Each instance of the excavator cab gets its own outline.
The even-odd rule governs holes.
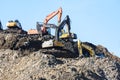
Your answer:
[[[52,34],[51,29],[56,29],[57,26],[54,24],[48,24],[50,23],[46,24],[46,25],[45,29],[46,27],[45,31],[46,30],[45,32],[41,31],[44,29],[42,29],[43,27],[43,23],[39,22],[38,23],[37,21],[36,26],[38,33],[39,34],[43,36],[46,35],[51,35]]]
[[[5,31],[4,29],[4,33],[14,33],[17,34],[15,33],[20,34],[27,34],[27,32],[26,31],[22,29],[21,23],[17,20],[13,20],[15,21],[11,20],[9,21],[8,21],[6,25],[7,27],[7,28]]]

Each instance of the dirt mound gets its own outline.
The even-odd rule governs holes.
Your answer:
[[[5,50],[1,49],[0,52],[0,65],[1,63],[0,70],[0,80],[97,80],[119,80],[120,78],[120,62],[116,60],[112,59],[108,57],[101,58],[97,57],[81,58],[57,58],[54,56],[47,54],[41,53],[41,51],[33,52],[28,55],[23,56],[19,55],[22,53],[19,51],[15,51],[7,49]],[[25,52],[28,53],[30,52]]]
[[[1,33],[0,36],[0,40],[1,38],[0,43],[0,48],[3,49],[19,50],[24,50],[28,49],[33,51],[38,50],[41,48],[41,41],[38,40],[38,39],[30,37],[27,35],[15,34],[11,33],[7,34]]]
[[[120,58],[117,57],[113,55],[104,47],[100,45],[97,46],[92,44],[93,43],[84,42],[87,44],[93,47],[97,55],[98,54],[104,54],[103,56],[87,57],[82,57],[84,58],[79,57],[75,58],[64,58],[58,57],[51,55],[52,53],[45,52],[41,49],[39,48],[42,47],[37,45],[41,45],[41,42],[39,40],[39,39],[28,37],[30,36],[24,37],[24,36],[9,34],[1,34],[0,37],[0,80],[120,80]],[[59,49],[58,53],[61,54],[63,53]],[[69,52],[66,53],[69,54]]]

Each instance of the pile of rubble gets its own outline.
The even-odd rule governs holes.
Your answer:
[[[29,37],[22,37],[18,35],[6,34],[1,34],[0,37],[0,80],[120,80],[120,58],[117,57],[111,54],[107,49],[100,45],[97,46],[92,44],[95,49],[96,54],[99,53],[103,53],[104,55],[105,56],[97,57],[99,56],[91,57],[85,57],[69,58],[57,57],[53,55],[44,53],[42,50],[43,49],[38,49],[42,46],[37,46],[34,44],[39,43],[40,45],[40,42],[34,39],[35,43],[34,41],[33,43]],[[30,45],[33,45],[31,46],[27,46],[27,44],[31,41]],[[59,51],[59,55],[63,53]]]
[[[41,43],[38,39],[38,37],[34,37],[34,38],[28,36],[28,35],[14,34],[11,33],[7,34],[1,33],[0,36],[0,48],[3,49],[19,50],[21,49],[22,50],[27,50],[27,49],[31,50],[32,48],[32,51],[39,50],[41,47]]]

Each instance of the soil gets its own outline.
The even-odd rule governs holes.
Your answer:
[[[67,57],[59,57],[51,54],[54,54],[52,53],[60,54],[62,55],[63,53],[68,54],[70,53],[67,51],[55,50],[51,50],[51,52],[42,50],[41,47],[41,43],[40,39],[36,38],[32,38],[28,36],[22,35],[23,36],[16,34],[17,35],[11,34],[0,34],[0,80],[120,80],[120,58],[110,53],[106,48],[101,45],[95,45],[91,43],[85,42],[87,44],[93,47],[95,52],[96,52],[96,56],[92,57],[73,57],[75,58]],[[99,55],[102,54],[104,55]]]

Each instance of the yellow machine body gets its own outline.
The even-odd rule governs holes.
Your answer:
[[[17,26],[17,23],[15,22],[9,22],[5,25],[9,28],[13,28]]]
[[[60,37],[61,39],[66,38],[70,37],[69,36],[69,34],[67,33],[63,33]]]

